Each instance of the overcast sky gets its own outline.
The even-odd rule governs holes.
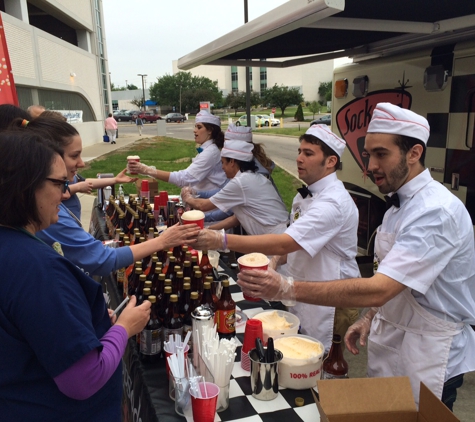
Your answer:
[[[105,32],[111,79],[115,86],[125,86],[126,82],[141,87],[142,81],[138,74],[147,74],[147,85],[156,82],[156,78],[168,74],[172,75],[172,61],[178,59],[244,24],[244,0],[143,0],[139,1],[123,0],[103,0]],[[288,0],[248,0],[249,21],[254,19],[283,4]]]

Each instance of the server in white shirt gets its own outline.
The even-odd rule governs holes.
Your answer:
[[[336,172],[346,143],[330,131],[326,125],[313,125],[300,139],[297,161],[299,178],[309,185],[300,189],[293,202],[291,216],[291,224],[282,235],[244,236],[226,235],[228,249],[244,253],[259,252],[274,256],[271,266],[276,267],[287,262],[287,273],[295,279],[308,281],[315,280],[332,280],[340,278],[359,277],[360,273],[356,262],[357,244],[358,211],[351,197],[337,177]],[[300,318],[302,333],[320,340],[328,352],[334,332],[345,333],[348,326],[357,319],[358,314],[356,309],[339,309],[336,317],[335,307],[322,306],[303,303],[299,303],[288,309]],[[212,249],[221,247],[220,242],[226,243],[223,233],[201,230],[199,238],[199,247],[206,245]],[[252,296],[258,297],[251,292]]]
[[[259,173],[253,154],[254,144],[238,139],[226,139],[221,154],[221,158],[223,171],[230,180],[223,188],[208,199],[194,198],[188,188],[183,189],[181,194],[184,201],[195,209],[209,211],[217,208],[224,212],[232,211],[234,215],[218,223],[210,227],[228,229],[240,224],[248,234],[283,233],[287,227],[288,219],[288,213],[282,200],[269,179]]]
[[[262,277],[255,272],[240,275],[239,283],[246,293],[250,291],[263,298],[278,300],[294,297],[296,301],[331,306],[373,307],[348,330],[345,341],[348,348],[353,354],[358,354],[357,341],[363,346],[368,342],[368,375],[374,377],[409,376],[416,402],[419,397],[420,381],[424,382],[451,410],[455,401],[457,388],[463,384],[463,373],[475,370],[475,333],[470,325],[475,325],[475,258],[473,224],[464,204],[441,184],[433,179],[423,163],[430,130],[426,118],[388,103],[380,103],[375,108],[365,141],[365,150],[369,155],[369,168],[381,193],[388,194],[389,208],[377,233],[375,248],[375,274],[372,278],[340,280],[328,283],[295,283],[269,271]]]
[[[227,179],[221,167],[220,150],[223,146],[224,140],[224,135],[221,129],[221,123],[219,117],[213,115],[206,111],[202,110],[196,115],[194,133],[195,141],[198,146],[197,149],[198,155],[192,159],[192,163],[187,169],[178,171],[170,172],[157,169],[153,166],[149,166],[141,162],[129,162],[127,167],[129,172],[149,176],[153,178],[174,184],[180,187],[191,186],[196,190],[211,190],[221,188],[225,183]]]

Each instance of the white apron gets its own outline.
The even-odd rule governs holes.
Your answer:
[[[441,398],[452,339],[463,330],[465,324],[445,321],[429,313],[415,299],[408,288],[379,308],[372,322],[370,335],[368,341],[368,377],[409,376],[416,404],[418,405],[419,400],[420,382],[422,381],[437,397]],[[379,226],[375,244],[375,255],[380,263],[394,244],[395,234],[381,232]]]

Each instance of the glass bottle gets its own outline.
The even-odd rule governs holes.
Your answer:
[[[217,328],[217,332],[220,339],[224,338],[226,339],[230,339],[236,335],[235,330],[235,317],[236,305],[231,295],[229,288],[229,280],[222,280],[222,289],[220,298],[216,304],[215,321]]]
[[[203,282],[203,291],[200,304],[203,305],[207,305],[214,313],[216,310],[216,306],[214,301],[213,300],[211,292],[211,287],[209,282],[205,282],[204,284]]]
[[[166,273],[166,279],[169,279],[173,281],[173,279],[175,275],[175,257],[173,256],[169,256],[169,262],[168,267]]]
[[[135,291],[139,283],[139,276],[142,274],[141,261],[136,261],[135,264],[133,273],[126,279],[126,283],[124,285],[124,295],[126,295],[131,296],[135,294]]]
[[[185,277],[189,277],[191,280],[192,274],[192,272],[191,261],[185,260],[183,263],[183,276]]]
[[[159,317],[163,324],[169,305],[170,295],[171,297],[172,292],[171,285],[164,287],[164,293],[161,300],[159,304]]]
[[[343,350],[341,346],[341,336],[337,334],[333,334],[332,344],[330,350],[322,365],[322,379],[339,379],[348,378],[348,364],[343,356]]]
[[[149,265],[144,269],[144,273],[147,277],[148,280],[151,280],[155,271],[156,266],[158,262],[158,258],[156,252],[154,252],[151,257],[151,259]],[[143,260],[142,263],[143,265]]]
[[[151,295],[147,297],[151,304],[151,308],[150,319],[140,336],[140,357],[142,361],[149,363],[154,363],[159,360],[162,348],[162,324],[158,316],[158,304],[155,295]]]
[[[170,303],[167,310],[163,324],[164,341],[169,341],[169,336],[177,334],[182,338],[183,332],[183,321],[181,316],[179,312],[178,303],[178,296],[174,294],[170,294]]]
[[[202,292],[203,288],[202,276],[201,271],[197,270],[196,270],[191,280],[191,290],[193,291],[197,291],[201,297]]]
[[[179,311],[182,317],[183,318],[186,313],[191,305],[191,287],[189,283],[184,283],[183,286],[182,294],[179,298]]]
[[[144,298],[143,296],[145,287],[146,277],[143,273],[139,275],[139,281],[138,285],[137,285],[134,293],[136,297],[137,300],[136,305],[138,306],[143,302]],[[151,293],[149,290],[148,294],[150,295]]]
[[[203,250],[202,255],[199,266],[202,273],[202,275],[203,279],[212,274],[212,267],[210,263],[207,250]]]
[[[207,282],[209,282],[211,287],[211,292],[213,300],[216,303],[218,301],[218,297],[216,293],[216,284],[212,276],[207,276],[204,281]]]
[[[176,293],[180,299],[180,295],[181,296],[183,288],[184,280],[183,276],[183,272],[181,271],[179,266],[175,266],[175,276],[173,280],[172,281],[172,290],[175,295]]]

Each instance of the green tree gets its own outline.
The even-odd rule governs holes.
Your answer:
[[[143,98],[138,98],[140,99],[135,98],[129,102],[133,103],[132,104],[138,107],[140,108],[138,109],[142,109],[144,106]]]
[[[127,84],[127,88],[125,89],[130,90],[137,90],[139,89],[136,85],[132,84]]]
[[[301,122],[299,121],[304,121],[304,118],[302,104],[299,104],[296,112],[294,116],[294,118],[295,120]]]
[[[331,100],[332,92],[332,83],[331,81],[329,82],[324,82],[320,83],[318,91],[320,98],[324,100],[324,101],[326,105],[326,102]]]
[[[232,92],[228,94],[225,100],[225,104],[230,108],[235,109],[235,117],[237,114],[237,110],[242,109],[246,107],[246,91],[239,91],[237,92]],[[259,93],[251,91],[250,100],[252,106],[257,106],[260,104],[261,100]]]
[[[150,87],[149,91],[151,100],[155,101],[160,105],[175,106],[178,110],[181,104],[181,110],[198,110],[200,101],[208,101],[214,104],[222,102],[222,93],[217,86],[217,81],[213,81],[205,77],[192,76],[191,72],[180,72],[174,75],[167,75],[157,78],[157,82]]]
[[[298,88],[290,88],[286,86],[278,86],[276,84],[271,88],[266,89],[263,96],[264,102],[276,107],[280,108],[283,116],[286,108],[291,105],[300,104],[303,100],[303,96],[300,92]]]
[[[320,105],[317,101],[313,101],[307,106],[309,110],[313,113],[313,119],[315,119],[315,114],[320,112]]]
[[[123,91],[127,89],[125,87],[121,87],[117,86],[117,88],[113,82],[112,81],[110,85],[111,87],[111,91]]]

